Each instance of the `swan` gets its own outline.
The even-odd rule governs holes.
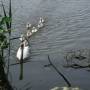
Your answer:
[[[33,24],[27,23],[26,26],[27,30],[31,29],[32,25]]]
[[[30,36],[34,33],[38,31],[36,27],[32,27],[32,29],[27,31],[26,35],[29,39],[30,37]]]
[[[41,28],[44,26],[42,22],[39,22],[38,26],[36,27]]]
[[[43,18],[41,16],[39,22],[40,23],[44,23],[45,22]]]
[[[19,39],[19,40],[23,42],[25,39],[25,37],[22,33]]]
[[[36,27],[33,27],[31,31],[33,33],[34,33],[38,31]]]
[[[29,29],[26,34],[26,35],[29,39],[30,37],[32,34],[32,33]]]
[[[27,30],[26,35],[29,39],[32,34],[31,30],[32,26],[32,24],[28,23],[26,26]]]
[[[30,55],[30,48],[28,43],[27,40],[23,40],[25,41],[21,42],[21,44],[17,51],[16,56],[19,61],[21,61],[21,58],[24,60],[28,58]]]

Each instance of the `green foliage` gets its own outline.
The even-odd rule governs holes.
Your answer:
[[[11,23],[11,18],[6,16],[4,18],[3,16],[0,22],[0,25],[5,24],[7,21],[7,23]]]
[[[7,17],[2,17],[0,21],[0,33],[2,34],[3,32],[3,34],[8,32],[8,29],[7,31],[5,27],[6,23],[10,23],[11,22],[11,18],[6,16]]]
[[[7,41],[7,38],[5,34],[9,32],[8,31],[5,27],[5,24],[6,22],[9,23],[11,22],[11,19],[10,18],[6,16],[7,17],[2,17],[0,21],[0,49],[4,49],[8,48],[8,44],[9,45]]]
[[[9,11],[8,16],[5,9],[5,8],[3,4],[3,2],[1,2],[2,4],[4,16],[6,18],[4,18],[7,30],[8,30],[9,35],[11,35],[11,30],[12,18],[12,13],[11,4],[11,0],[10,0],[9,7]]]
[[[0,35],[0,47],[1,49],[5,49],[8,48],[9,43],[8,43],[5,35],[1,34]]]

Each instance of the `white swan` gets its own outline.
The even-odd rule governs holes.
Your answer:
[[[17,53],[16,53],[16,56],[18,60],[20,61],[22,57],[24,61],[26,59],[30,56],[30,48],[28,44],[27,40],[25,40],[21,43],[20,47],[18,49]],[[22,52],[24,53],[22,54]],[[23,55],[23,56],[22,56]]]
[[[41,16],[39,22],[40,23],[44,23],[45,22],[43,18]]]
[[[30,29],[31,29],[32,25],[33,24],[27,23],[26,26],[27,30]]]
[[[27,30],[26,36],[29,38],[30,38],[30,36],[34,33],[38,31],[38,29],[37,28],[33,26],[31,30]]]
[[[25,37],[22,33],[19,39],[20,41],[24,41],[25,39]]]
[[[31,31],[33,33],[34,33],[38,31],[36,27],[33,27]]]
[[[37,27],[40,28],[42,28],[44,26],[42,22],[39,22]]]
[[[29,39],[30,37],[32,34],[32,33],[29,29],[26,34],[26,35]]]

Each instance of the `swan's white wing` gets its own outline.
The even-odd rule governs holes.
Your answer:
[[[44,23],[44,19],[42,19],[42,23]]]
[[[38,30],[36,28],[34,32],[37,32]]]
[[[30,48],[31,47],[28,46],[24,47],[23,52],[23,60],[29,57],[30,55]]]
[[[24,47],[23,52],[23,60],[24,60],[30,56],[30,48],[31,47],[28,46]],[[17,60],[21,60],[21,58],[22,52],[21,47],[20,47],[17,52],[16,57],[19,59]]]
[[[20,47],[17,52],[16,57],[19,59],[17,60],[21,60],[21,47]]]
[[[44,26],[43,23],[39,23],[37,27],[40,28],[42,28]]]

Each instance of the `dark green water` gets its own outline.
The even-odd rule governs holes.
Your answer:
[[[21,82],[19,79],[19,65],[13,66],[12,66],[10,70],[12,75],[12,80],[13,78],[12,84],[19,88],[23,88],[20,90],[26,90],[24,89],[30,86],[33,88],[30,90],[48,90],[53,87],[56,86],[63,86],[67,84],[63,81],[63,80],[55,71],[52,67],[46,69],[43,65],[48,64],[47,54],[49,54],[53,62],[58,68],[58,69],[62,71],[63,74],[67,76],[68,80],[69,79],[73,86],[77,86],[83,89],[84,90],[90,90],[90,72],[80,69],[81,70],[67,69],[63,68],[63,61],[65,60],[63,56],[65,51],[70,49],[77,49],[90,48],[90,0],[14,0],[12,1],[13,13],[13,17],[14,19],[13,24],[13,28],[15,28],[15,30],[12,34],[12,36],[19,36],[20,34],[25,32],[25,26],[27,22],[33,23],[37,24],[39,17],[41,16],[46,18],[46,22],[45,24],[46,26],[42,29],[30,39],[31,49],[31,56],[30,60],[33,62],[25,63],[24,66],[24,78]],[[20,43],[19,40],[14,40],[12,46],[12,56],[11,58],[12,62],[16,62],[16,60],[15,55]]]

